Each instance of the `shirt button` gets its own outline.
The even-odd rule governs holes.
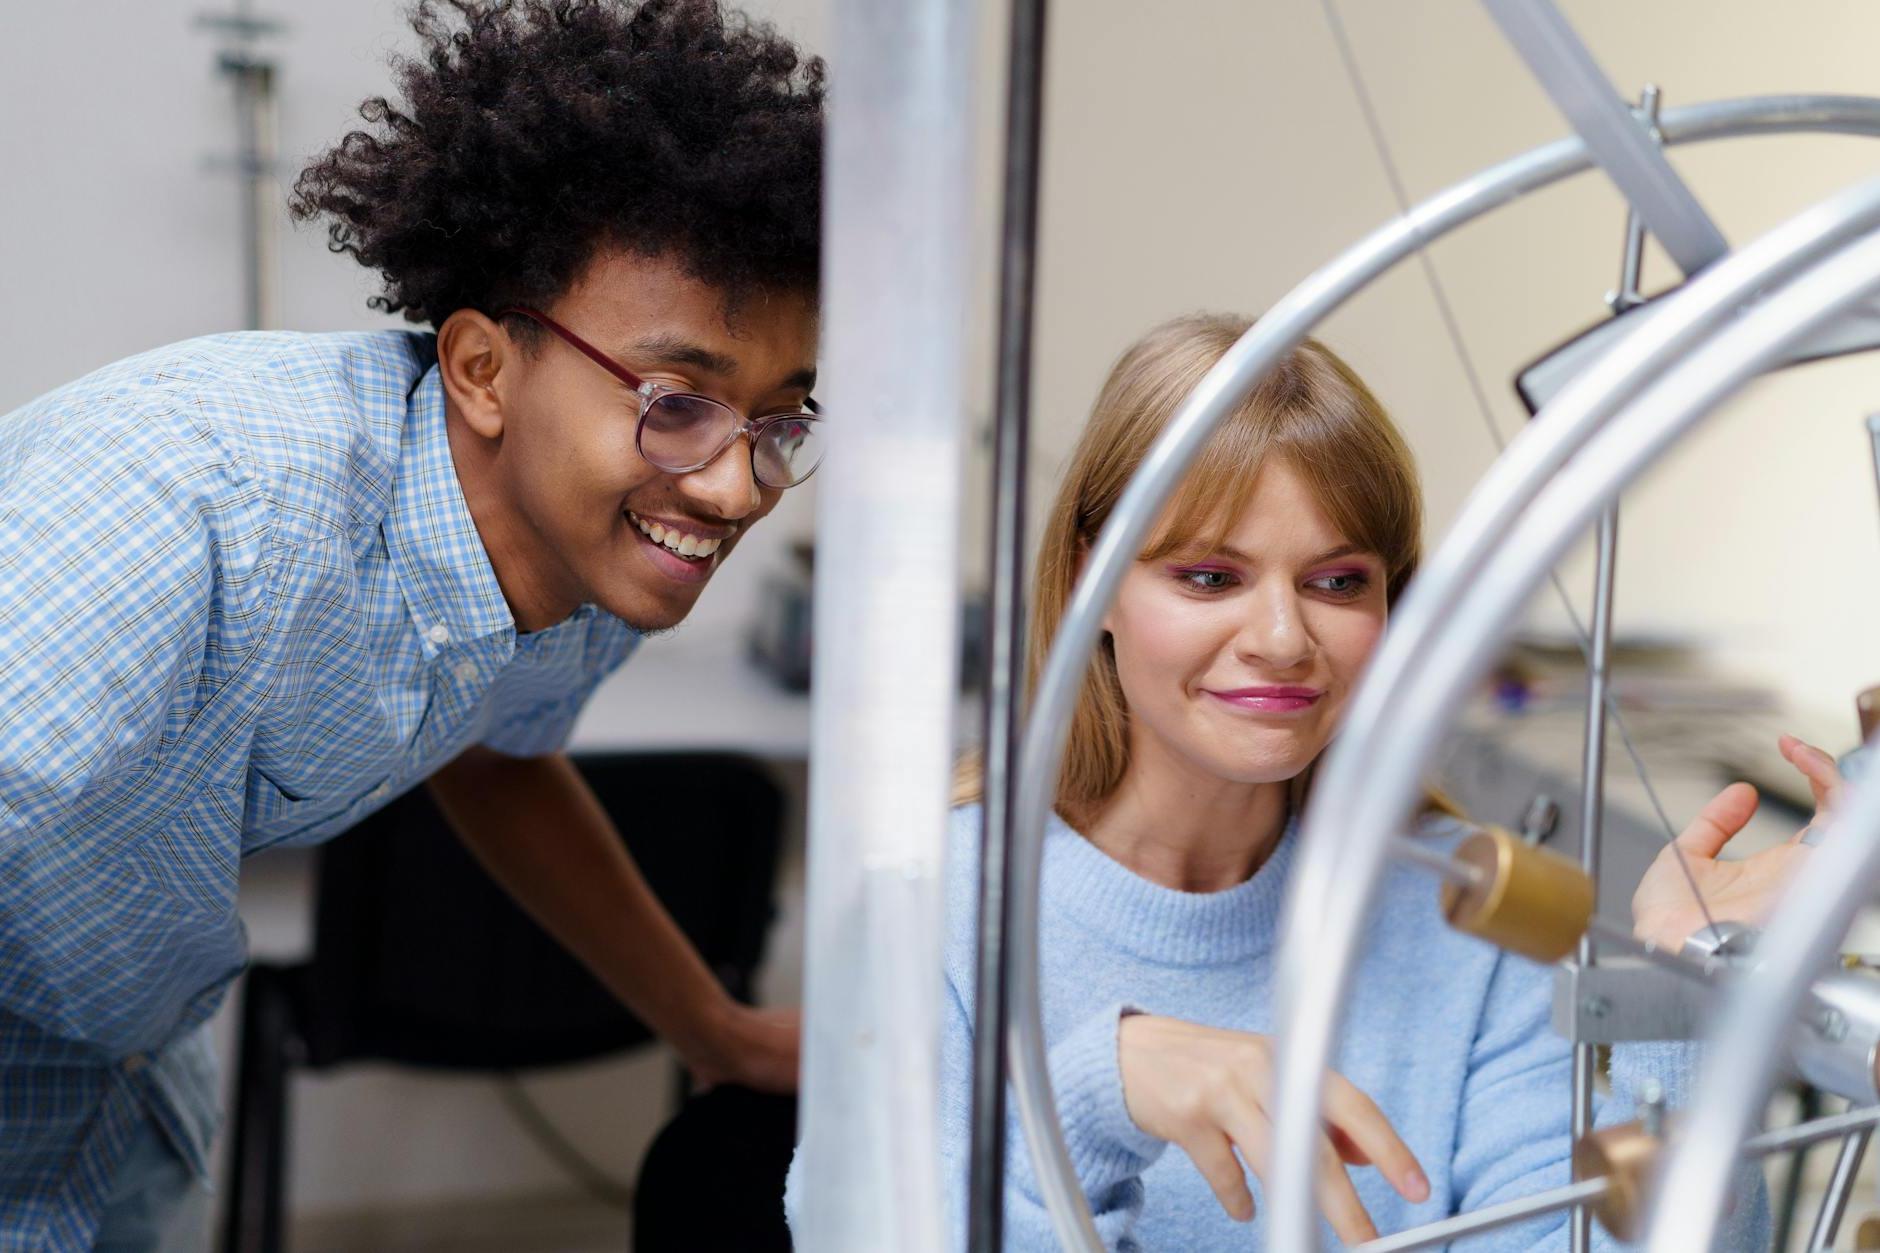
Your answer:
[[[449,642],[450,634],[447,628],[441,624],[431,626],[426,632],[426,637],[433,645],[442,646]]]
[[[121,1067],[125,1073],[134,1075],[140,1073],[147,1066],[149,1059],[147,1054],[137,1053],[129,1056],[122,1062]]]
[[[390,794],[391,789],[389,784],[383,783],[373,789],[369,794],[369,799],[376,802],[385,800]]]
[[[478,673],[476,666],[468,661],[460,661],[453,668],[453,672],[460,681],[467,683],[474,681],[477,677]]]

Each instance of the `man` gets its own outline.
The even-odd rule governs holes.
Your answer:
[[[0,1249],[156,1248],[194,1193],[219,1113],[203,1028],[246,959],[234,902],[240,857],[271,845],[330,838],[421,781],[489,872],[675,1048],[698,1077],[784,1091],[796,1082],[796,1019],[733,1004],[641,881],[610,822],[558,749],[589,692],[648,633],[678,624],[747,530],[817,464],[822,426],[813,412],[822,69],[768,29],[725,18],[711,0],[457,0],[416,6],[421,56],[398,67],[403,101],[368,100],[366,122],[301,174],[291,206],[301,219],[328,218],[331,243],[383,276],[382,306],[436,333],[228,335],[181,344],[116,364],[0,418]]]

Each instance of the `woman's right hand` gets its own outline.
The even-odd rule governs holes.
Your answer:
[[[1257,1176],[1267,1179],[1271,1138],[1269,1107],[1273,1084],[1274,1046],[1269,1036],[1201,1026],[1173,1018],[1139,1014],[1124,1016],[1119,1027],[1120,1068],[1128,1114],[1145,1133],[1181,1146],[1207,1180],[1227,1213],[1243,1223],[1253,1217],[1254,1203],[1235,1149]],[[1372,1100],[1337,1073],[1327,1073],[1319,1169],[1321,1207],[1340,1239],[1350,1245],[1377,1237],[1377,1232],[1344,1167],[1375,1164],[1403,1198],[1417,1204],[1429,1196],[1429,1185],[1414,1156]]]

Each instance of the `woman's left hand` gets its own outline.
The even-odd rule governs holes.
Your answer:
[[[1810,850],[1799,842],[1806,827],[1784,842],[1740,860],[1720,861],[1716,855],[1747,823],[1758,807],[1758,795],[1752,786],[1739,782],[1722,789],[1676,839],[1711,920],[1761,925],[1773,911],[1783,890]],[[1667,845],[1650,865],[1633,897],[1634,930],[1637,937],[1662,949],[1677,951],[1686,939],[1705,925],[1705,910],[1700,908],[1673,849]],[[1816,803],[1815,823],[1825,822],[1840,794],[1840,780],[1832,758],[1822,751],[1786,734],[1778,743],[1785,758],[1808,780]]]

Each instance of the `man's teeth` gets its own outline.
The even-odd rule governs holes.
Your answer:
[[[684,557],[699,558],[710,556],[721,546],[722,538],[703,539],[655,522],[649,522],[630,512],[629,516],[639,530],[655,542]]]

